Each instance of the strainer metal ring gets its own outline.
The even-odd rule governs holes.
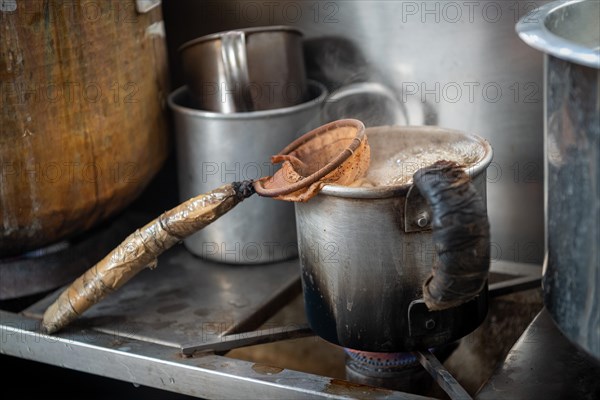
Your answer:
[[[278,153],[278,155],[286,155],[320,136],[325,135],[330,131],[341,128],[348,127],[356,128],[356,134],[351,143],[338,154],[335,158],[330,161],[323,167],[306,177],[298,181],[285,186],[274,188],[267,188],[263,186],[263,181],[261,180],[254,182],[254,188],[259,195],[265,197],[275,197],[289,194],[309,186],[325,177],[352,156],[365,138],[365,126],[361,121],[354,119],[341,119],[321,126],[303,135],[291,143]]]

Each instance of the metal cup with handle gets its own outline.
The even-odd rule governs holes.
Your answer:
[[[302,47],[302,33],[298,29],[286,26],[268,26],[227,31],[204,36],[185,43],[179,48],[184,74],[196,108],[213,112],[230,113],[277,109],[297,105],[307,100],[308,90]]]

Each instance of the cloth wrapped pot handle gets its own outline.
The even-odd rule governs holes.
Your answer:
[[[486,284],[490,261],[490,240],[489,225],[485,203],[462,166],[450,161],[439,161],[431,166],[418,170],[413,177],[414,183],[431,208],[432,216],[433,241],[439,258],[432,268],[431,274],[423,284],[423,298],[429,310],[441,310],[458,306],[470,300],[479,294]]]

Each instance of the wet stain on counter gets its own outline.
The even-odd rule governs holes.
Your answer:
[[[384,389],[362,385],[338,379],[331,379],[329,384],[325,388],[324,392],[326,393],[344,396],[349,396],[352,398],[360,400],[375,399],[381,396],[387,396],[393,393],[392,391]]]
[[[173,297],[173,299],[177,299],[176,298],[185,296],[187,294],[185,290],[184,290],[180,288],[176,289],[167,289],[159,291],[155,296],[156,297]]]
[[[216,371],[220,369],[216,366],[212,364],[197,364],[197,367],[209,370],[214,370]]]
[[[182,310],[188,307],[189,305],[190,304],[186,303],[181,302],[183,303],[178,303],[165,306],[157,309],[156,312],[160,314],[167,314],[177,312]]]
[[[166,321],[156,321],[148,324],[154,329],[157,330],[168,328],[175,325],[178,322],[175,320],[170,320]]]
[[[260,374],[267,375],[272,375],[277,374],[283,371],[283,369],[278,367],[271,366],[263,364],[253,364],[252,369],[256,372]]]
[[[198,308],[193,311],[193,314],[197,316],[202,317],[209,315],[211,311],[209,308]]]

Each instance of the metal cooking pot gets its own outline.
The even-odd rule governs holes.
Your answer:
[[[521,20],[517,26],[518,33],[525,42],[545,53],[546,163],[546,258],[543,281],[545,305],[564,334],[588,352],[600,359],[600,151],[600,32],[598,25],[600,1],[577,1],[547,3],[535,13]]]
[[[416,187],[408,183],[385,187],[348,187],[333,185],[325,186],[320,193],[308,202],[295,204],[298,239],[306,313],[311,327],[322,338],[341,346],[359,350],[382,352],[396,352],[436,346],[453,341],[469,333],[481,323],[487,312],[487,289],[483,289],[475,298],[461,305],[440,311],[429,311],[422,299],[422,286],[437,261],[437,253],[431,228],[436,219]],[[482,139],[451,130],[432,127],[393,127],[367,128],[367,135],[371,149],[371,168],[414,142],[413,148],[423,145],[446,149],[452,153],[468,147],[471,158],[467,170],[478,193],[485,203],[486,195],[486,169],[492,158],[491,146]]]

